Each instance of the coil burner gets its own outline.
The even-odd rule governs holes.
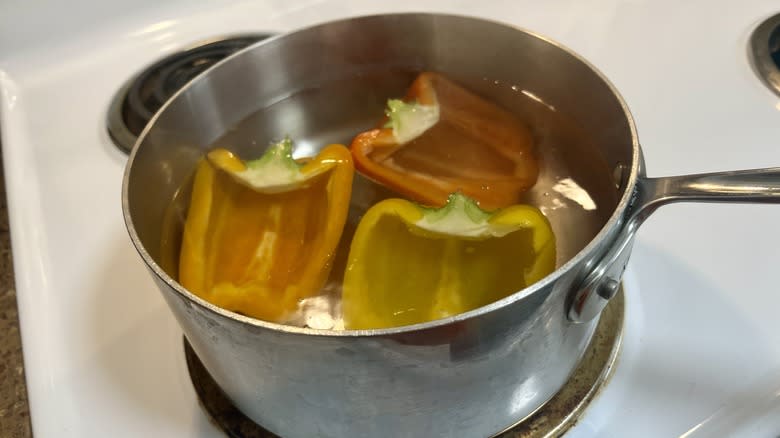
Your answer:
[[[777,14],[763,21],[754,31],[751,36],[748,49],[750,58],[755,72],[765,84],[769,88],[780,97],[780,14]]]
[[[250,34],[201,42],[192,47],[173,54],[159,60],[134,76],[122,86],[112,99],[107,118],[107,129],[113,141],[122,151],[129,153],[143,129],[152,117],[166,101],[191,80],[221,60],[254,43],[272,35],[266,34]]]

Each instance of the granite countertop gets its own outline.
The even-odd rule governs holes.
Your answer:
[[[18,318],[13,269],[8,216],[5,191],[5,181],[2,172],[2,159],[0,155],[0,433],[1,437],[23,438],[32,436],[22,356],[22,351]]]

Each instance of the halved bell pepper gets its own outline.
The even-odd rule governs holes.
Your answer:
[[[386,111],[387,121],[384,127],[359,134],[353,141],[351,146],[356,168],[367,176],[412,199],[427,205],[443,206],[450,193],[459,191],[472,198],[484,209],[502,208],[517,203],[519,195],[535,183],[538,173],[538,164],[534,154],[534,142],[530,131],[526,125],[511,113],[457,85],[439,74],[427,72],[419,75],[412,84],[404,101],[390,100]]]
[[[359,224],[353,239],[343,286],[343,311],[345,327],[349,329],[367,329],[400,326],[433,320],[468,311],[501,299],[534,283],[555,269],[555,239],[549,222],[537,208],[526,205],[515,205],[490,213],[479,208],[474,201],[459,193],[450,196],[446,206],[438,209],[426,208],[402,199],[384,200],[370,208]]]
[[[199,164],[195,175],[190,206],[185,224],[180,256],[179,281],[185,288],[217,306],[267,321],[280,321],[297,308],[299,300],[317,294],[327,279],[333,257],[347,217],[354,167],[348,149],[341,145],[328,145],[314,158],[303,164],[292,159],[292,142],[286,139],[273,145],[257,160],[244,162],[226,149],[212,150]]]

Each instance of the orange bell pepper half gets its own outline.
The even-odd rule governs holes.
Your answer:
[[[384,127],[359,134],[350,145],[356,168],[367,176],[407,197],[426,205],[443,206],[450,194],[459,191],[476,201],[481,207],[489,210],[508,206],[517,203],[519,195],[534,184],[538,175],[538,165],[534,153],[534,142],[528,127],[511,113],[457,85],[439,74],[427,72],[419,75],[409,89],[405,101],[389,100],[387,113],[388,120]]]
[[[353,174],[353,164],[348,149],[341,145],[329,145],[304,165],[292,159],[292,143],[287,139],[270,147],[262,157],[245,163],[226,149],[212,150],[199,164],[195,175],[190,206],[184,228],[179,267],[179,281],[188,290],[217,306],[263,320],[281,322],[296,310],[299,300],[318,294],[327,279],[333,257],[347,217]]]

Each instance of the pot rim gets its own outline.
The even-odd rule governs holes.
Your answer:
[[[183,86],[155,113],[136,140],[125,167],[122,185],[122,206],[124,222],[134,247],[150,270],[181,297],[220,317],[251,326],[292,335],[301,335],[331,338],[385,337],[435,329],[462,322],[494,311],[530,296],[553,283],[577,266],[585,262],[614,230],[621,226],[625,212],[628,208],[639,176],[640,166],[640,149],[635,122],[624,99],[603,73],[583,57],[564,45],[550,38],[518,26],[486,18],[455,14],[410,12],[404,13],[374,14],[354,16],[319,23],[275,35],[251,45],[218,62]],[[291,35],[338,23],[382,17],[442,17],[480,21],[525,33],[548,43],[565,52],[592,70],[613,94],[622,109],[630,130],[632,147],[630,172],[619,201],[608,220],[586,246],[568,261],[540,280],[528,287],[487,305],[445,318],[416,324],[389,328],[354,330],[325,330],[300,327],[265,321],[242,315],[219,307],[199,297],[182,286],[162,269],[146,250],[135,229],[129,207],[129,180],[137,152],[160,116],[173,102],[188,91],[196,82],[232,59],[263,45]]]

